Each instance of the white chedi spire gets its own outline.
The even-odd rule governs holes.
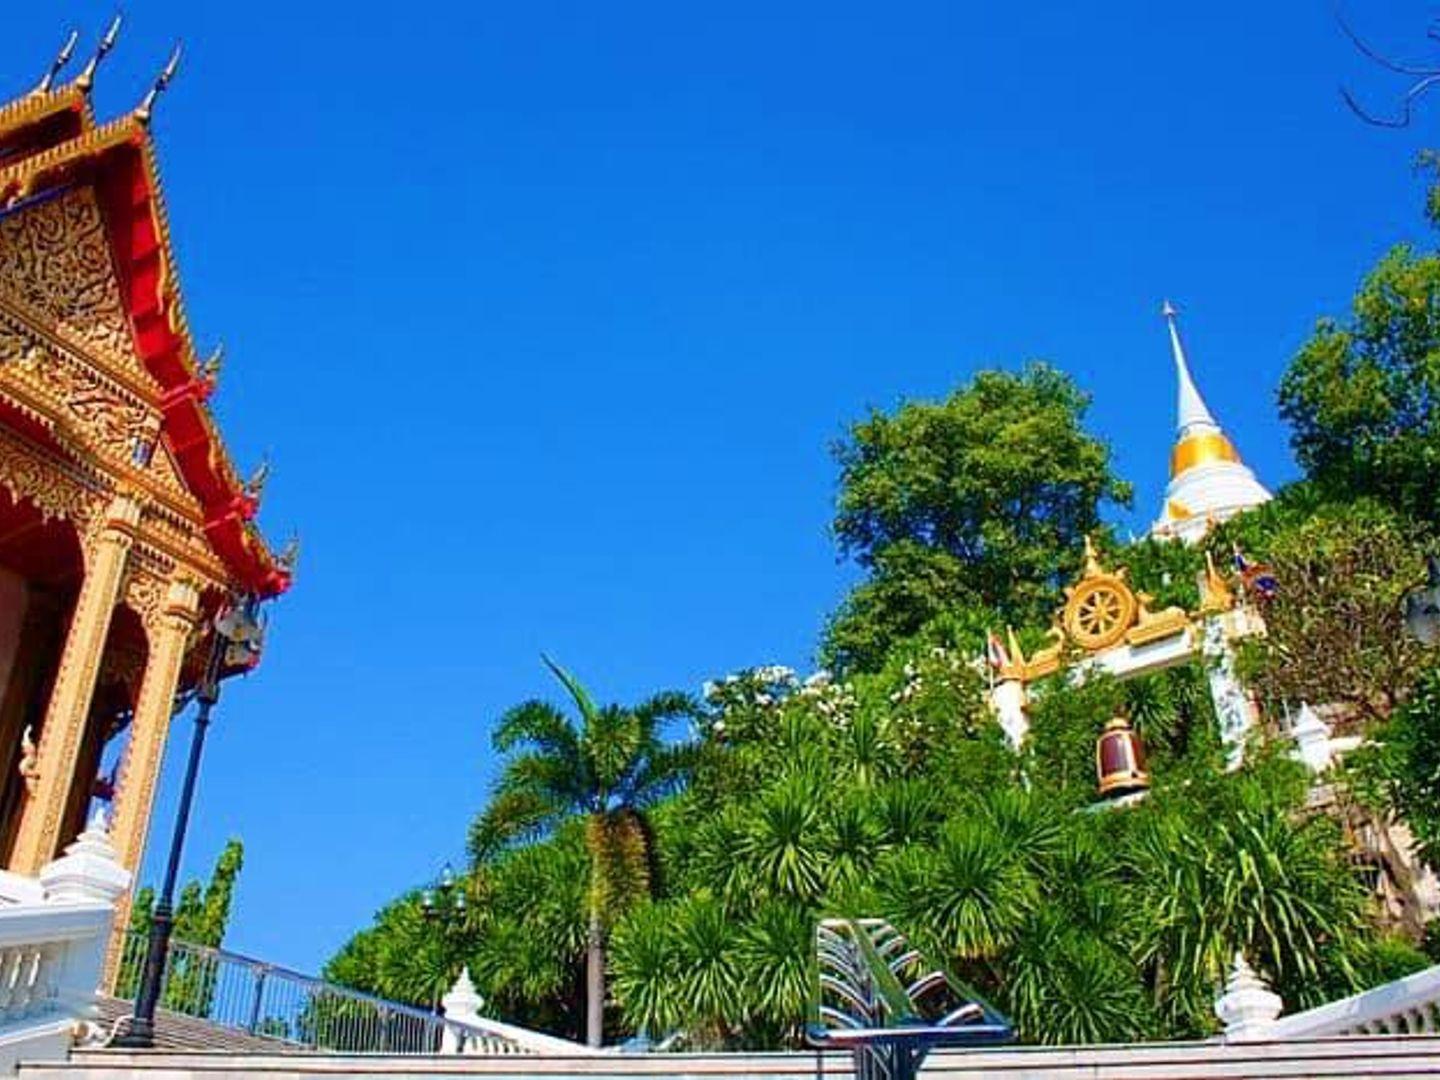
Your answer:
[[[1211,525],[1270,500],[1271,496],[1243,462],[1205,403],[1195,383],[1178,327],[1178,311],[1167,299],[1161,313],[1166,318],[1177,379],[1177,439],[1171,454],[1170,479],[1162,511],[1152,530],[1152,535],[1193,542],[1203,537]]]
[[[1202,428],[1214,431],[1220,430],[1194,383],[1179,332],[1177,319],[1178,311],[1168,299],[1163,302],[1162,313],[1167,322],[1177,376],[1178,390],[1178,432],[1181,437]]]

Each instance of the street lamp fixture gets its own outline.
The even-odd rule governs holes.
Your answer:
[[[448,862],[443,866],[438,884],[426,888],[421,892],[420,904],[422,915],[427,922],[440,925],[447,930],[463,923],[467,910],[464,887],[458,887],[453,869]]]
[[[1412,636],[1425,645],[1430,646],[1440,643],[1440,557],[1432,553],[1426,557],[1427,569],[1427,580],[1425,585],[1415,588],[1404,597],[1403,614],[1406,625]]]
[[[129,1027],[111,1043],[118,1047],[146,1049],[154,1046],[154,1020],[162,989],[173,923],[174,894],[185,837],[188,829],[201,756],[212,709],[218,701],[222,676],[253,668],[259,657],[264,632],[257,597],[240,597],[221,611],[214,621],[211,649],[193,696],[199,705],[161,892],[154,908],[141,979]]]

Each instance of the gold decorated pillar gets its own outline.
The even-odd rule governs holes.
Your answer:
[[[86,543],[85,574],[65,642],[43,726],[36,762],[37,780],[33,794],[26,800],[10,869],[33,877],[54,856],[62,838],[58,834],[71,788],[108,632],[142,509],[135,496],[125,493],[115,495]]]
[[[137,881],[148,830],[155,791],[184,658],[199,617],[199,591],[196,584],[182,575],[172,579],[144,619],[150,649],[134,710],[129,740],[117,785],[110,834],[119,864],[130,872]],[[132,896],[128,893],[118,899],[106,967],[106,985],[114,979],[128,927]]]
[[[199,616],[199,596],[196,584],[183,578],[172,579],[152,619],[146,621],[150,652],[135,706],[128,746],[119,778],[110,833],[121,866],[136,872],[144,846],[155,788],[184,657]]]

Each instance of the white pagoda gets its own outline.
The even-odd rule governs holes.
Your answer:
[[[1177,439],[1171,454],[1170,477],[1161,514],[1151,531],[1158,538],[1178,538],[1190,544],[1200,539],[1212,525],[1270,500],[1271,496],[1240,458],[1236,450],[1207,407],[1193,381],[1177,325],[1177,310],[1166,300],[1161,311],[1167,320],[1178,381]]]

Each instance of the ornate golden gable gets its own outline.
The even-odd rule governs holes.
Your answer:
[[[1125,567],[1111,572],[1101,562],[1093,543],[1086,537],[1083,568],[1077,580],[1065,589],[1066,602],[1059,610],[1050,631],[1051,643],[1026,659],[1011,632],[1009,662],[1001,669],[1001,677],[1029,681],[1057,672],[1066,653],[1077,653],[1082,657],[1093,657],[1116,648],[1145,646],[1184,633],[1192,624],[1191,616],[1176,606],[1152,612],[1153,597],[1130,588]],[[1211,563],[1207,577],[1202,582],[1203,592],[1202,613],[1228,602],[1224,584]]]
[[[113,262],[104,222],[95,194],[88,186],[73,189],[0,219],[0,292],[12,305],[55,333],[65,345],[81,349],[110,368],[112,374],[157,394],[160,388],[138,357]]]

